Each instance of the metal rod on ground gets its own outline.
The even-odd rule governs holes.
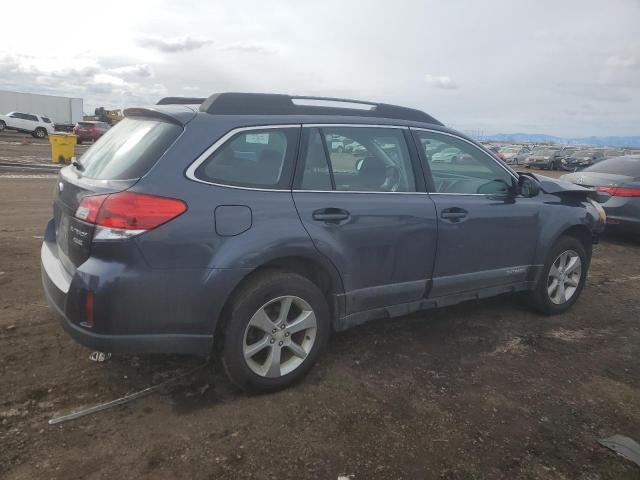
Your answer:
[[[101,411],[130,402],[134,400],[148,395],[163,388],[169,384],[194,373],[206,365],[206,363],[186,372],[163,382],[157,385],[149,387],[106,403],[101,404],[81,410],[65,415],[53,418],[48,421],[49,426],[50,425],[61,423],[79,418]]]

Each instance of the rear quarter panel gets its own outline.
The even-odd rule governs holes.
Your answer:
[[[157,270],[192,271],[204,301],[210,305],[205,315],[212,331],[227,298],[240,281],[257,268],[275,259],[285,257],[303,257],[321,264],[339,284],[339,274],[326,258],[317,252],[296,211],[290,191],[259,190],[205,184],[187,178],[185,172],[191,163],[226,132],[239,126],[217,120],[214,115],[199,116],[189,124],[177,142],[150,171],[130,190],[177,198],[187,202],[188,210],[178,218],[138,237],[135,241],[150,267]],[[225,210],[226,221],[231,221],[227,213],[236,211],[242,214],[239,223],[247,223],[243,206],[250,210],[249,228],[240,228],[235,235],[233,229],[226,230],[216,226],[216,209],[222,206],[234,207]]]

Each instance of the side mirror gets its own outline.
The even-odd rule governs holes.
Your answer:
[[[522,196],[530,198],[537,196],[540,192],[540,185],[536,180],[531,177],[524,175],[520,175],[518,182],[518,191]]]

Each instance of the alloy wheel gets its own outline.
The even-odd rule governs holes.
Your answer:
[[[547,287],[547,291],[551,302],[557,305],[561,305],[567,302],[573,297],[577,290],[580,283],[582,271],[581,259],[577,252],[571,250],[567,250],[559,255],[552,264],[548,274]]]
[[[253,314],[245,331],[243,343],[243,354],[248,367],[256,374],[264,377],[275,378],[283,376],[293,371],[301,365],[312,350],[316,338],[317,322],[315,314],[308,302],[296,296],[282,296],[269,301]]]

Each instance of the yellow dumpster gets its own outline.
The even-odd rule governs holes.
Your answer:
[[[52,155],[51,156],[53,163],[70,163],[72,158],[74,155],[74,150],[77,140],[77,135],[72,134],[57,132],[48,135],[49,141],[51,148]]]

